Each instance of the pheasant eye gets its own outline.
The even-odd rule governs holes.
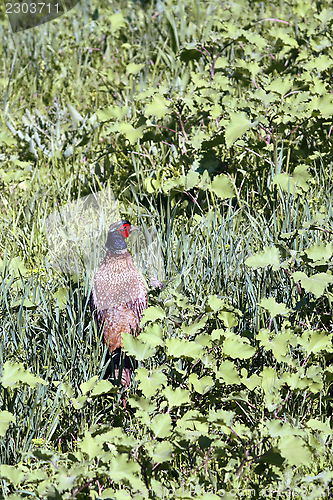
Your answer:
[[[118,229],[120,231],[124,238],[125,238],[129,237],[130,227],[130,225],[129,224],[125,224]]]

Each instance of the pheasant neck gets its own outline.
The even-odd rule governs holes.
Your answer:
[[[106,243],[106,248],[107,252],[116,253],[114,254],[125,253],[127,250],[127,245],[125,239],[122,235],[122,234],[117,231],[112,231],[112,232],[108,234],[108,237]]]
[[[114,253],[118,255],[127,253],[128,251],[128,249],[126,248],[122,249],[113,251],[108,251],[108,253],[112,253],[110,254]]]
[[[106,255],[105,256],[105,260],[114,259],[123,259],[127,260],[130,255],[127,249],[126,247],[126,249],[118,250],[113,250],[107,249]]]

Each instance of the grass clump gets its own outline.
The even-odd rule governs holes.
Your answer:
[[[5,53],[1,73],[3,107],[0,132],[1,318],[0,457],[1,495],[6,498],[211,498],[249,495],[260,499],[292,492],[293,498],[329,498],[332,485],[332,248],[331,68],[330,43],[331,13],[329,3],[254,2],[190,4],[173,0],[165,3],[84,3],[56,21],[12,36],[7,20],[1,16],[1,43]],[[124,335],[124,349],[139,361],[125,410],[122,404],[124,390],[104,379],[107,354],[90,315],[89,300],[92,275],[102,256],[103,233],[110,219],[105,203],[92,204],[108,195],[114,212],[143,228],[139,239],[131,242],[131,251],[149,286],[149,303],[138,338]],[[64,215],[79,206],[91,226],[96,225],[96,233],[89,233],[89,224]],[[65,235],[57,241],[55,231],[49,217],[58,217]],[[56,265],[54,255],[58,247],[58,256],[71,260],[69,268]]]

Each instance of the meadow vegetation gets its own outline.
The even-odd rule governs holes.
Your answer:
[[[56,21],[13,35],[2,5],[0,13],[1,74],[0,171],[1,330],[0,443],[0,495],[5,498],[72,499],[277,498],[325,498],[332,497],[332,334],[332,220],[333,11],[328,0],[217,1],[179,0],[131,2],[82,0],[77,7]],[[125,335],[123,348],[139,361],[133,384],[128,392],[126,409],[122,406],[123,390],[104,379],[106,353],[90,314],[89,303],[91,276],[88,271],[65,273],[51,265],[48,257],[47,216],[79,198],[111,188],[118,201],[121,216],[155,233],[163,256],[163,286],[151,286],[142,331],[136,339]]]

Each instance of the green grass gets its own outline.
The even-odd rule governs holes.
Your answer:
[[[3,85],[0,140],[0,232],[1,261],[0,315],[1,321],[0,454],[1,496],[12,498],[162,498],[197,497],[219,490],[240,498],[246,489],[254,489],[254,498],[274,498],[262,489],[282,490],[284,495],[294,488],[293,498],[328,498],[332,482],[332,266],[331,109],[330,92],[331,66],[329,49],[331,16],[328,4],[274,3],[187,3],[172,1],[165,3],[83,3],[58,21],[12,36],[7,20],[1,16],[1,44],[4,51],[0,78]],[[124,338],[126,351],[138,359],[138,368],[123,408],[124,390],[105,381],[106,351],[90,315],[89,300],[93,271],[100,262],[110,211],[92,206],[84,213],[91,226],[73,218],[70,225],[78,240],[58,239],[52,247],[55,228],[49,225],[49,215],[75,209],[86,195],[100,196],[111,189],[120,215],[142,228],[138,240],[129,242],[130,250],[148,285],[154,277],[165,284],[160,288],[149,285],[149,306],[139,338]],[[51,249],[66,260],[77,249],[71,271],[55,265]],[[98,19],[91,19],[97,6]]]

